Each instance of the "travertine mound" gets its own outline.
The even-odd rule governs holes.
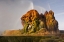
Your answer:
[[[44,15],[46,18],[46,23],[48,31],[52,32],[51,31],[57,32],[58,28],[58,21],[55,19],[54,14],[54,13],[51,9],[48,13],[47,10]]]
[[[28,22],[29,22],[29,24],[36,19],[39,18],[39,13],[35,10],[31,10],[29,11],[21,17],[21,18],[23,25],[25,21]]]
[[[51,9],[49,12],[47,11],[43,14],[41,13],[40,15],[37,10],[34,9],[29,11],[21,17],[21,21],[23,22],[21,22],[23,26],[23,29],[21,30],[16,31],[18,30],[14,31],[16,30],[12,31],[14,30],[11,31],[6,31],[5,34],[7,35],[11,35],[9,34],[14,35],[25,35],[23,36],[30,35],[34,35],[38,36],[49,35],[53,35],[51,34],[55,35],[59,34],[58,23],[59,22],[55,19],[54,14],[54,13]],[[12,32],[12,33],[11,34],[11,32]]]

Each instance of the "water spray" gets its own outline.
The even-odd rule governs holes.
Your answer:
[[[34,6],[32,1],[31,4],[31,8],[34,9]]]
[[[35,6],[38,7],[37,10],[39,8],[40,9],[40,13],[44,13],[46,10],[46,9],[40,6]]]
[[[18,19],[17,17],[17,22],[16,20],[15,24],[13,28],[17,28],[17,25],[22,26],[19,28],[23,27],[21,23],[20,17],[21,19],[22,14],[21,13]],[[28,2],[30,3],[28,9],[25,11],[31,10],[29,9],[34,9],[34,7],[33,2],[29,1]]]
[[[51,10],[50,4],[48,3],[49,10]]]

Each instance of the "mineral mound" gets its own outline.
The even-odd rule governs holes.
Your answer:
[[[19,35],[22,36],[29,36],[27,35],[32,36],[37,36],[50,35],[56,35],[60,34],[58,27],[58,21],[55,19],[54,14],[54,13],[51,9],[49,12],[47,11],[43,14],[41,13],[40,15],[37,10],[34,9],[29,11],[21,17],[21,24],[23,25],[23,29],[19,30],[15,30],[5,31],[6,32],[2,34],[5,36],[7,35],[8,36],[16,36],[14,35],[19,36]]]

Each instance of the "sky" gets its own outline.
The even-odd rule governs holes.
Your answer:
[[[54,14],[57,21],[58,21],[59,25],[58,25],[60,30],[64,30],[64,18],[63,20],[64,16],[64,0],[32,0],[34,4],[45,8],[47,11],[52,10],[53,10],[55,14]]]
[[[32,9],[36,9],[39,13],[44,13],[47,9],[47,11],[52,10],[53,10],[55,14],[54,14],[57,21],[58,21],[59,25],[58,25],[60,30],[64,30],[64,18],[63,20],[64,16],[64,7],[63,3],[64,5],[64,0],[0,0],[0,32],[2,32],[6,30],[12,30],[24,28],[23,27],[21,23],[21,19],[20,21],[21,16],[27,12],[28,11]]]

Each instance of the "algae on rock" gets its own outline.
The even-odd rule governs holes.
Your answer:
[[[49,12],[47,11],[43,14],[41,13],[40,15],[37,10],[34,9],[29,11],[21,17],[21,22],[23,26],[23,28],[22,28],[20,33],[22,33],[18,35],[26,35],[24,36],[29,35],[31,35],[34,36],[32,35],[36,36],[34,35],[38,36],[49,35],[54,34],[55,35],[60,33],[58,27],[58,21],[55,19],[54,14],[54,13],[51,9]],[[9,34],[9,36],[11,31],[4,34]],[[11,36],[13,33],[13,32],[12,32]],[[18,31],[19,31],[19,30],[18,29]],[[15,34],[15,31],[14,33]]]

